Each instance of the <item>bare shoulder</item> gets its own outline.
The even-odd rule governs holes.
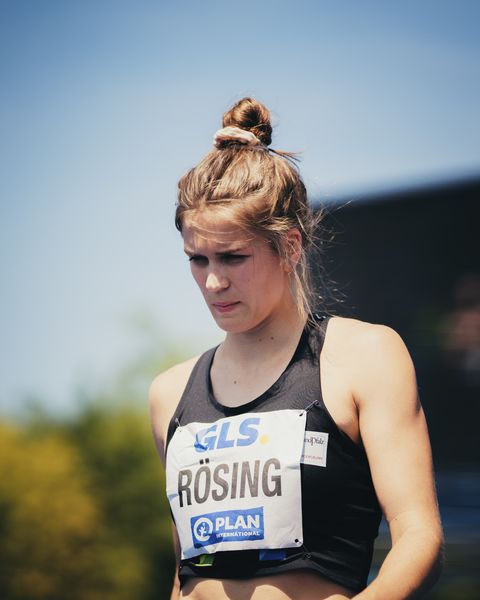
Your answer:
[[[177,364],[156,376],[152,382],[149,389],[149,404],[154,406],[168,404],[175,401],[176,396],[179,399],[185,387],[189,377],[199,357],[199,355],[181,363]]]
[[[397,331],[387,325],[377,324],[346,317],[333,317],[329,326],[331,330],[331,352],[343,357],[343,361],[347,363],[353,394],[357,399],[372,398],[378,395],[375,390],[409,385],[410,387],[416,383],[414,366],[409,352],[402,338]]]
[[[169,423],[179,402],[186,385],[199,356],[197,356],[178,364],[161,373],[155,377],[150,386],[148,396],[149,408],[152,428],[158,451],[163,459],[164,445],[166,437]]]
[[[394,341],[402,341],[400,335],[392,328],[386,325],[367,322],[358,319],[338,316],[332,316],[329,325],[329,329],[335,329],[335,335],[341,340],[350,342],[354,345],[362,344],[366,345],[377,344],[383,344]]]
[[[409,358],[409,354],[404,342],[399,334],[392,328],[386,325],[380,324],[376,324],[352,318],[336,316],[331,318],[329,325],[329,330],[333,330],[331,337],[334,338],[332,345],[334,350],[341,352],[354,353],[360,361],[365,357],[383,357],[388,360],[394,357]]]

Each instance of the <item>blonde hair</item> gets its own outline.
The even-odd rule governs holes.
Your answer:
[[[279,256],[286,261],[290,261],[286,238],[287,232],[295,227],[301,232],[302,244],[301,258],[292,267],[292,293],[300,314],[305,318],[312,317],[312,289],[307,262],[307,251],[313,242],[315,229],[322,215],[313,213],[309,205],[305,186],[298,171],[295,154],[270,149],[272,130],[270,113],[266,107],[255,99],[247,97],[239,101],[223,115],[223,127],[234,126],[253,133],[262,143],[255,145],[249,145],[231,139],[222,141],[204,157],[198,165],[190,170],[179,180],[175,222],[177,228],[181,233],[184,219],[187,213],[217,210],[227,215],[230,222],[247,232],[265,239]]]

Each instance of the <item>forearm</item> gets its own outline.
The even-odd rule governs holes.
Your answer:
[[[172,521],[172,533],[173,547],[175,558],[175,571],[170,599],[171,600],[178,600],[180,597],[180,591],[179,568],[181,556],[180,545],[176,528]]]
[[[439,577],[442,566],[443,541],[441,532],[424,530],[418,531],[412,530],[404,532],[395,542],[386,557],[378,575],[368,587],[359,594],[355,596],[353,600],[411,600],[422,598],[428,589],[432,587]]]
[[[170,600],[178,600],[180,597],[180,584],[177,571],[176,572],[175,577],[174,577],[172,589],[170,597]]]

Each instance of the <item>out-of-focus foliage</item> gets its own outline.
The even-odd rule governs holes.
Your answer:
[[[170,541],[169,517],[163,490],[163,473],[155,451],[146,415],[132,408],[104,409],[92,406],[81,413],[74,421],[62,425],[45,423],[21,428],[3,422],[0,427],[0,537],[0,598],[9,600],[64,599],[102,599],[160,598],[166,596],[173,568]]]
[[[0,599],[7,600],[160,600],[169,596],[174,567],[170,518],[165,492],[164,474],[151,433],[146,397],[149,383],[155,375],[177,359],[171,355],[159,354],[152,347],[141,354],[142,359],[123,367],[113,382],[77,395],[80,409],[71,418],[57,419],[34,404],[16,423],[0,421]]]
[[[0,517],[2,542],[0,548],[1,580],[0,586],[2,598],[63,598],[68,586],[72,587],[72,582],[79,582],[83,592],[91,597],[95,587],[102,586],[104,574],[99,568],[97,555],[101,554],[102,520],[94,498],[89,491],[88,476],[79,452],[68,440],[57,432],[38,438],[29,436],[27,432],[2,424],[0,431],[0,476],[2,483],[0,490]],[[76,585],[70,598],[84,597]]]
[[[163,474],[154,447],[147,417],[136,409],[125,407],[118,411],[91,406],[69,424],[36,424],[31,428],[2,423],[0,427],[0,536],[0,598],[11,600],[50,599],[103,599],[160,598],[167,595],[173,567],[171,550],[169,517],[163,490]]]
[[[111,535],[115,545],[137,555],[137,560],[141,565],[141,582],[135,582],[136,598],[158,598],[159,590],[165,590],[171,583],[173,569],[171,547],[171,527],[168,507],[164,491],[164,473],[155,450],[147,413],[125,406],[114,412],[96,405],[82,413],[70,429],[70,437],[82,451],[83,458],[91,477],[92,491],[99,504],[105,525]],[[112,567],[120,572],[128,566],[120,560],[112,563]],[[124,596],[132,599],[132,594]]]

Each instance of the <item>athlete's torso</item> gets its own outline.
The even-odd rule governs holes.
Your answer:
[[[314,449],[313,458],[301,463],[301,511],[303,519],[303,534],[300,545],[286,549],[283,555],[269,556],[267,551],[266,560],[258,561],[258,549],[234,551],[235,541],[227,550],[216,552],[214,565],[198,565],[198,552],[210,549],[201,545],[194,558],[182,562],[186,590],[192,586],[194,576],[209,578],[265,577],[282,572],[296,580],[300,569],[309,569],[315,572],[312,577],[326,576],[345,588],[360,589],[364,586],[370,562],[372,545],[380,515],[370,476],[365,454],[336,424],[323,402],[319,374],[319,359],[328,319],[318,329],[306,329],[291,361],[278,380],[264,393],[253,401],[235,408],[228,408],[218,403],[211,392],[209,373],[215,350],[205,353],[196,365],[172,420],[168,438],[172,440],[177,426],[187,426],[192,423],[219,423],[219,429],[213,433],[220,434],[220,424],[225,425],[224,442],[229,442],[227,421],[246,415],[258,415],[293,410],[306,412],[306,428],[311,446],[325,443],[325,453]],[[227,488],[233,484],[222,471],[215,481],[209,482],[209,492],[224,501],[223,507],[231,508],[239,492]],[[203,489],[192,502],[199,500],[199,514],[203,515],[202,511],[206,489],[204,483]],[[182,481],[185,505],[187,476]],[[244,495],[252,490],[245,484]],[[242,439],[248,441],[247,428]],[[257,495],[261,495],[258,485],[254,490]],[[199,581],[197,588],[208,584]],[[205,465],[197,468],[207,471]],[[208,477],[215,479],[211,471]],[[200,476],[197,483],[202,485]]]

